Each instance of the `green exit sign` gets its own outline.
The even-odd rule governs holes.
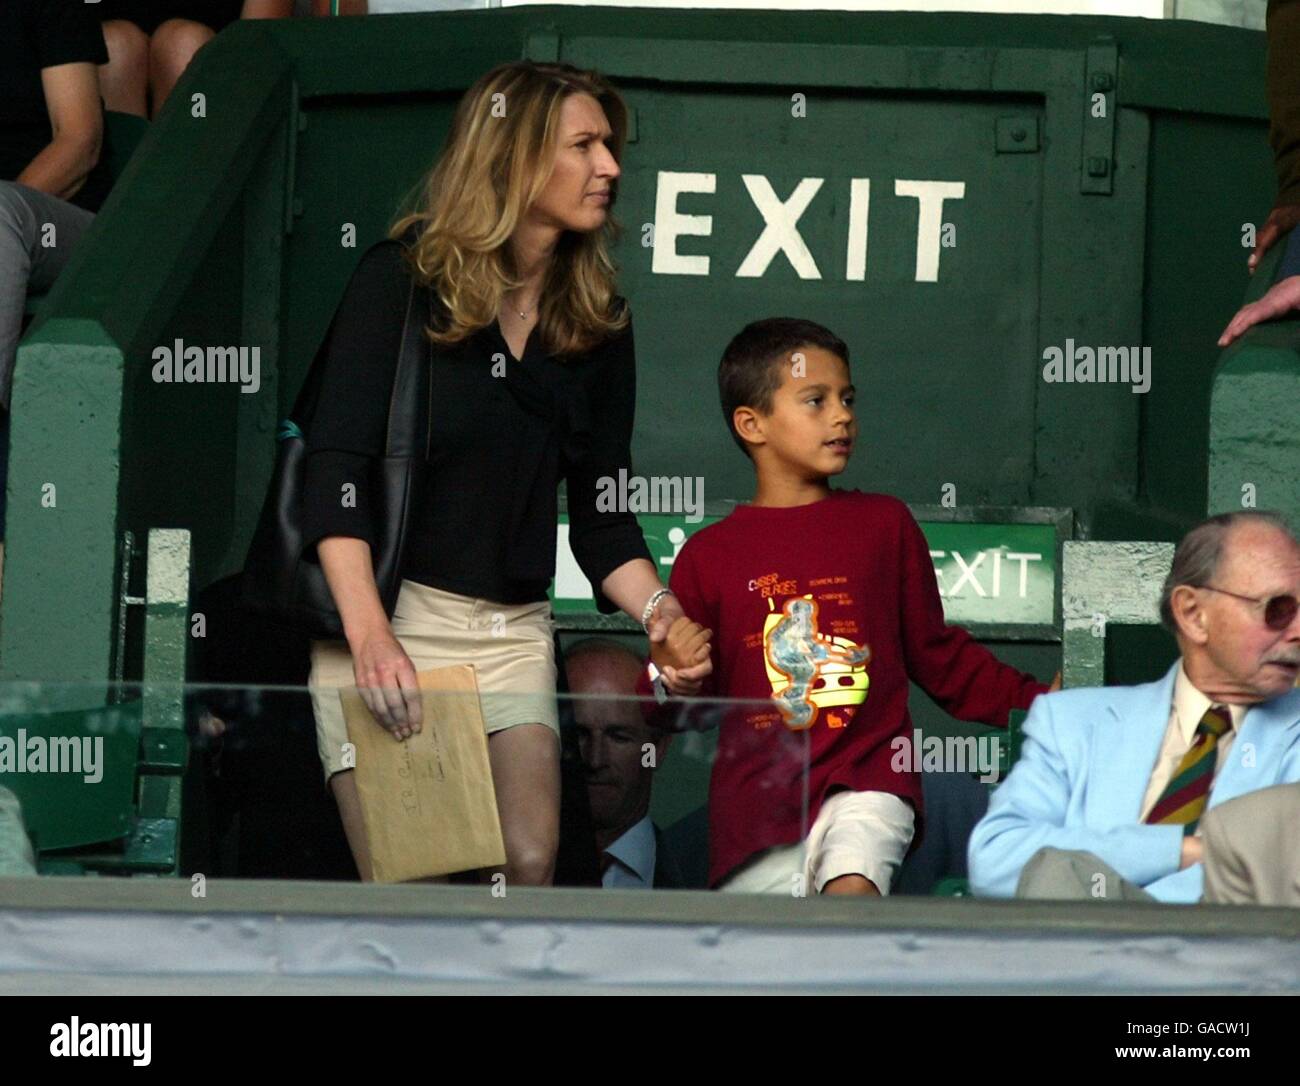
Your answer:
[[[1071,519],[1068,511],[1041,509],[1001,509],[950,511],[928,506],[912,508],[927,540],[947,620],[972,627],[1012,627],[1027,634],[1055,636],[1058,556]],[[694,524],[681,515],[645,514],[637,518],[662,580],[667,584],[676,555],[692,534],[723,518],[710,514]],[[590,587],[569,550],[567,516],[561,515],[557,554],[557,570],[552,596],[556,617],[596,613]]]

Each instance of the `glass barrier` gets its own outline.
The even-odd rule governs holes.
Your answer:
[[[357,691],[348,666],[335,677],[341,688],[240,685],[0,683],[0,874],[103,874],[308,879],[482,883],[496,890],[515,884],[631,890],[706,889],[803,897],[825,892],[868,892],[866,870],[895,893],[961,892],[966,838],[983,811],[997,760],[932,752],[918,731],[908,735],[925,749],[855,734],[840,691],[824,684],[758,701],[652,696],[632,656],[605,649],[569,665],[572,694],[480,693],[468,666],[424,673],[422,691]],[[910,851],[914,829],[910,805],[898,796],[852,790],[884,764],[901,780],[920,777],[933,839]]]

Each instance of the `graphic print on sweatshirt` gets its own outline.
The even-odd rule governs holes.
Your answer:
[[[811,594],[786,600],[780,612],[773,610],[767,615],[762,634],[765,664],[773,698],[788,729],[797,731],[813,727],[822,709],[827,709],[826,723],[829,728],[844,728],[852,718],[855,707],[865,700],[870,683],[866,669],[871,657],[870,647],[844,637],[823,633],[819,627],[819,603]]]

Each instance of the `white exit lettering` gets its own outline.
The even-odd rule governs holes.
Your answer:
[[[801,279],[820,280],[822,275],[798,228],[798,221],[822,188],[825,178],[803,178],[786,199],[781,200],[764,174],[745,174],[741,179],[765,226],[735,272],[736,277],[761,277],[778,254],[783,254]],[[678,196],[685,194],[714,195],[718,181],[715,173],[659,171],[657,180],[652,267],[654,274],[709,276],[711,257],[678,253],[679,238],[712,236],[713,216],[687,214],[678,210]],[[894,196],[917,200],[918,212],[914,278],[916,282],[938,282],[944,201],[964,199],[965,182],[895,179]],[[851,178],[849,188],[848,240],[845,279],[860,282],[866,278],[871,179]]]
[[[1000,598],[1002,594],[1002,562],[1019,562],[1018,598],[1023,599],[1027,596],[1028,563],[1042,561],[1042,554],[1009,552],[994,549],[974,552],[973,559],[958,551],[929,550],[929,554],[935,561],[935,572],[941,598],[956,598],[969,588],[969,593],[979,597]],[[937,562],[946,555],[950,555],[957,575],[951,586],[944,587],[944,571]],[[986,559],[990,561],[984,571],[987,580],[980,581],[979,572]]]

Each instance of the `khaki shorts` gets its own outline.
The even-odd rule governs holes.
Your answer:
[[[836,792],[825,800],[805,842],[768,849],[748,861],[717,888],[721,891],[782,894],[794,897],[820,893],[828,882],[845,874],[860,874],[872,881],[882,896],[886,896],[910,844],[914,828],[914,813],[909,803],[892,794],[872,791],[856,792],[845,790]]]
[[[395,636],[417,670],[471,663],[475,669],[487,734],[525,723],[544,723],[559,736],[553,630],[549,601],[516,606],[468,597],[403,580],[391,624]],[[312,645],[310,678],[318,748],[326,779],[343,769],[343,746],[348,740],[342,704],[336,689],[356,687],[352,658],[345,641],[315,641]]]

